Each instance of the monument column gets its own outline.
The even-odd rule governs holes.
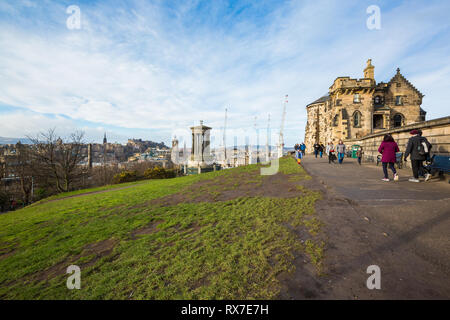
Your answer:
[[[195,148],[194,150],[195,144],[194,131],[192,131],[192,138],[191,157],[190,157],[193,162],[194,160]]]
[[[210,144],[209,139],[210,138],[209,131],[211,128],[203,125],[203,121],[200,121],[200,126],[191,127],[193,137],[192,142],[192,154],[190,160],[189,167],[204,167],[208,165],[207,161],[211,161],[211,157],[209,147]]]

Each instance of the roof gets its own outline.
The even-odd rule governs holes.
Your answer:
[[[402,80],[420,96],[418,97],[422,98],[424,95],[407,80],[400,72],[400,68],[397,68],[397,72],[388,83],[389,85],[396,81],[401,80]]]
[[[323,96],[311,103],[306,106],[308,106],[313,104],[322,103],[327,101],[331,99],[330,98],[329,94],[327,94]]]

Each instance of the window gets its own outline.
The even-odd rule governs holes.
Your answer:
[[[349,118],[348,115],[347,111],[344,107],[344,109],[342,109],[342,119],[348,119]]]
[[[335,115],[333,119],[333,126],[338,126],[338,115]]]
[[[393,119],[394,123],[394,126],[395,128],[400,127],[402,126],[403,118],[404,117],[400,114],[396,114]]]
[[[383,129],[383,121],[384,123],[383,115],[378,114],[374,114],[376,115],[373,115],[373,128],[376,129]]]
[[[355,111],[355,113],[353,115],[353,126],[356,127],[361,127],[361,113],[359,111]]]
[[[360,101],[360,94],[354,94],[354,98],[353,102],[355,103],[359,103]]]
[[[421,121],[425,121],[426,117],[426,111],[424,111],[421,107],[420,112],[420,119]]]
[[[396,106],[402,105],[402,96],[396,96],[395,99],[395,105],[398,105]]]
[[[377,95],[374,99],[375,106],[376,105],[380,105],[381,103],[381,96],[379,96]]]

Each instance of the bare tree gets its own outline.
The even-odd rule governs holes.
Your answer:
[[[28,204],[32,201],[32,197],[33,177],[35,165],[34,159],[31,152],[31,147],[24,145],[19,142],[16,145],[16,165],[14,168],[15,174],[19,181],[20,186],[20,190],[22,194],[22,199],[24,204]]]
[[[39,133],[36,138],[28,137],[33,143],[33,154],[35,158],[39,163],[41,167],[53,180],[57,192],[67,192],[72,188],[79,175],[80,167],[80,162],[83,160],[82,151],[84,132],[80,131],[76,131],[70,135],[66,142],[60,138],[56,138],[55,129],[50,129],[46,132]]]

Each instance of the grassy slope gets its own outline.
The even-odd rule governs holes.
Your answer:
[[[0,216],[0,299],[136,299],[255,299],[276,298],[280,287],[277,277],[280,273],[292,271],[294,254],[299,251],[309,255],[312,262],[319,266],[322,254],[321,245],[315,240],[320,224],[314,216],[314,203],[320,196],[299,186],[299,196],[294,198],[240,197],[227,201],[205,202],[187,202],[166,206],[149,203],[153,200],[173,194],[194,194],[193,184],[212,179],[226,180],[241,174],[251,174],[252,180],[233,182],[235,188],[237,183],[254,183],[256,189],[264,177],[259,174],[259,166],[252,165],[223,171],[173,179],[141,182],[134,187],[43,203]],[[293,159],[286,158],[281,161],[280,171],[293,181],[309,178]],[[81,290],[67,290],[65,269],[73,263],[81,267]],[[309,240],[302,243],[291,229],[303,225],[309,232]],[[92,250],[93,243],[109,245],[111,250]],[[137,229],[151,231],[138,233]],[[220,192],[219,188],[210,192]]]

